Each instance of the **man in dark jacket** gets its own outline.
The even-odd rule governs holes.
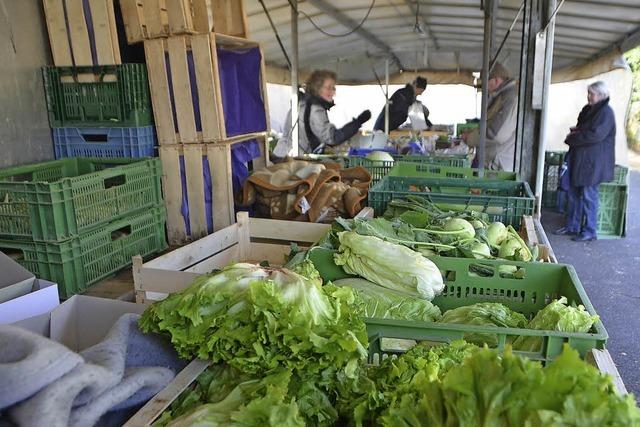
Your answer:
[[[615,155],[615,142],[616,126],[614,113],[609,104],[609,92],[604,82],[598,81],[588,86],[588,103],[579,114],[577,125],[572,128],[564,143],[570,146],[567,156],[570,179],[570,186],[568,194],[568,214],[566,226],[556,230],[555,234],[568,235],[575,235],[574,241],[590,241],[597,239],[598,196],[598,185],[603,182],[612,181],[614,177]]]
[[[412,84],[408,84],[394,93],[389,100],[389,131],[395,130],[407,120],[409,107],[416,101],[416,97],[422,94],[426,88],[427,84],[427,79],[423,77],[419,76]],[[385,108],[383,108],[376,121],[374,126],[374,130],[385,130]],[[428,120],[429,111],[424,106],[423,110],[425,113],[425,121],[430,128],[432,123]]]

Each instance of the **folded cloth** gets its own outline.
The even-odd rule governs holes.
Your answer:
[[[115,323],[103,341],[79,353],[85,361],[29,398],[9,409],[10,417],[20,425],[40,425],[45,419],[47,426],[92,426],[107,412],[137,405],[149,399],[168,384],[178,370],[185,366],[186,361],[180,361],[176,353],[164,339],[143,333],[137,328],[138,314],[125,314]]]
[[[60,344],[24,329],[8,325],[0,325],[0,410],[19,402],[31,396],[83,363],[82,357]]]
[[[298,220],[314,222],[331,222],[336,216],[353,217],[360,211],[367,196],[371,177],[368,171],[361,167],[342,170],[335,164],[320,164],[297,160],[274,165],[255,172],[245,183],[243,191],[243,205],[255,204],[257,211],[261,214],[275,219]]]

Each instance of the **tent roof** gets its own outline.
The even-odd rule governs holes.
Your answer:
[[[299,61],[302,72],[320,68],[336,69],[342,82],[370,82],[375,80],[373,69],[382,77],[384,70],[384,58],[388,55],[395,59],[390,66],[390,73],[418,70],[460,72],[467,75],[482,68],[483,14],[480,0],[419,0],[419,20],[425,35],[420,35],[415,31],[417,0],[376,0],[371,12],[360,30],[344,37],[330,37],[318,31],[304,15],[299,19]],[[640,44],[640,0],[566,0],[557,14],[554,53],[554,69],[580,66],[613,51],[625,51]],[[353,29],[366,15],[372,0],[300,0],[299,11],[307,13],[320,28],[335,34],[343,34]],[[287,63],[267,18],[258,0],[245,0],[251,38],[262,43],[267,63],[272,66],[287,67]],[[288,0],[264,0],[287,51],[291,52],[290,29],[290,8]],[[496,43],[500,43],[522,4],[522,0],[500,0],[497,21]],[[521,16],[498,59],[514,72],[518,67],[522,24]]]

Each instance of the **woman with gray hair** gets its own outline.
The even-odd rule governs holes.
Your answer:
[[[569,180],[568,203],[568,213],[566,226],[556,230],[555,234],[566,235],[575,235],[572,240],[582,242],[595,240],[597,236],[598,200],[598,185],[603,182],[612,181],[614,177],[615,155],[615,144],[616,126],[614,113],[609,104],[609,92],[604,82],[598,81],[588,86],[587,95],[588,104],[583,108],[578,117],[577,125],[571,129],[564,142],[570,147],[567,157]]]

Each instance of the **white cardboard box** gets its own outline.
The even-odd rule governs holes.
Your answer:
[[[49,312],[59,305],[59,297],[57,284],[44,280],[36,278],[33,274],[4,254],[0,251],[0,324],[7,324]]]
[[[16,325],[48,337],[63,344],[74,351],[80,351],[99,343],[106,335],[110,329],[120,316],[127,313],[134,313],[141,314],[147,305],[81,295],[75,295],[55,308],[49,313],[27,319],[14,323]]]

